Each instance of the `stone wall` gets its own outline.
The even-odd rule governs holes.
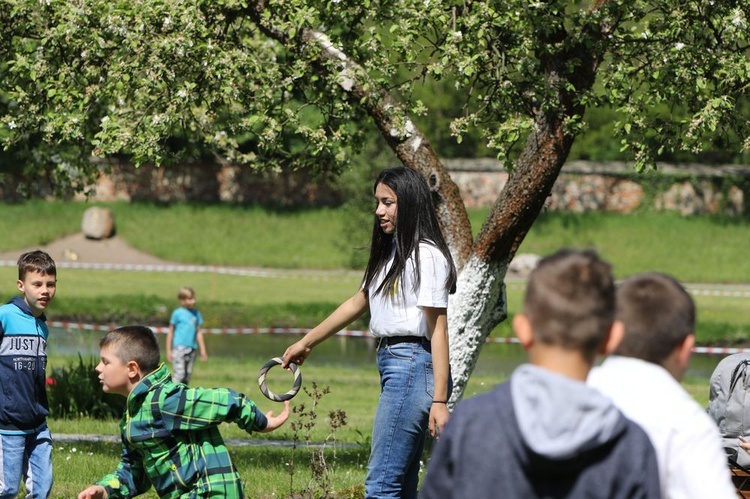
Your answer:
[[[629,164],[616,162],[600,163],[573,160],[565,165],[546,204],[546,209],[576,212],[607,211],[627,213],[643,208],[678,211],[684,215],[725,213],[731,215],[750,214],[750,167],[727,165],[710,166],[700,165],[658,165],[658,170],[637,174]],[[486,207],[492,204],[508,179],[508,173],[494,159],[470,160],[444,160],[468,207]]]
[[[684,215],[711,213],[741,215],[750,214],[750,167],[726,165],[711,166],[697,165],[659,165],[659,170],[638,174],[626,163],[600,163],[573,161],[565,165],[546,204],[547,209],[577,212],[599,211],[632,212],[641,208],[678,211]],[[306,172],[258,173],[247,167],[220,165],[193,165],[159,168],[149,167],[135,168],[130,165],[120,164],[112,166],[111,173],[101,176],[95,188],[94,200],[109,201],[117,200],[227,202],[244,204],[267,203],[283,206],[316,205],[336,206],[343,200],[328,178],[316,179]],[[444,161],[461,192],[465,205],[470,208],[491,206],[508,179],[508,173],[494,159],[452,159]]]
[[[137,168],[129,164],[109,165],[109,172],[101,174],[90,199],[101,201],[114,201],[118,200],[133,201],[176,202],[188,201],[197,202],[223,202],[244,204],[269,203],[279,206],[318,205],[335,206],[342,202],[340,194],[334,189],[327,177],[315,179],[306,171],[286,172],[257,172],[248,167],[224,165],[200,165],[196,164],[156,168],[151,166]]]

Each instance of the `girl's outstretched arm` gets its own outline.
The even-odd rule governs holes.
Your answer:
[[[311,352],[313,347],[335,334],[361,316],[369,307],[367,296],[364,290],[360,289],[357,293],[345,301],[333,312],[317,326],[308,332],[303,338],[286,349],[283,355],[283,359],[282,367],[286,368],[292,362],[301,365]]]

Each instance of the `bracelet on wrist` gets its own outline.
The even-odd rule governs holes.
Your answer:
[[[447,404],[447,400],[433,400],[432,403],[435,404]]]

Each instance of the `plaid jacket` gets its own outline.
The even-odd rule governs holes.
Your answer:
[[[184,385],[172,383],[169,369],[163,364],[142,380],[129,395],[125,414],[120,424],[123,449],[121,460],[115,472],[106,476],[96,483],[105,487],[109,498],[128,498],[144,493],[152,484],[161,498],[192,498],[207,497],[240,498],[244,495],[240,477],[233,465],[217,426],[224,421],[233,422],[250,433],[265,428],[267,420],[251,400],[233,390],[225,388],[209,389],[189,388]]]

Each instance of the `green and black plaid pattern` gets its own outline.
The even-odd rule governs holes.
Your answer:
[[[163,363],[159,368],[142,380],[128,397],[127,410],[120,424],[123,446],[122,457],[116,471],[96,483],[106,487],[109,498],[125,498],[144,493],[152,484],[161,498],[244,498],[240,477],[232,463],[218,426],[222,421],[233,422],[250,433],[264,428],[267,420],[251,400],[233,390],[225,388],[212,389],[192,388],[172,383],[169,371]]]

